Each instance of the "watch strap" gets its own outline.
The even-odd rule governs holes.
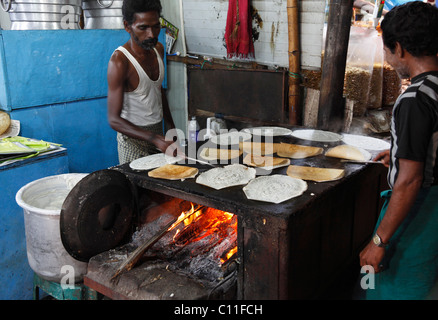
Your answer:
[[[389,245],[387,243],[383,243],[380,237],[376,232],[373,237],[373,242],[376,246],[380,247],[385,248]]]

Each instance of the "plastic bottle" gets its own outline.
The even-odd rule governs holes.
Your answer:
[[[188,129],[189,138],[189,142],[197,142],[198,140],[198,136],[200,128],[195,116],[193,116],[189,122]]]

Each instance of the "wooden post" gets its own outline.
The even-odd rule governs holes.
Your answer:
[[[353,0],[331,0],[330,4],[325,48],[321,79],[321,83],[318,118],[318,128],[337,132],[343,130],[343,122],[344,108],[343,93],[344,79],[348,45],[351,22],[353,4]]]
[[[288,0],[287,3],[288,27],[289,49],[289,91],[288,95],[289,117],[289,123],[293,125],[298,125],[301,121],[300,87],[300,70],[301,72],[300,60],[299,25],[299,19],[298,0]]]

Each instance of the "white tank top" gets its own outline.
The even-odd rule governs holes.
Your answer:
[[[139,77],[139,83],[136,89],[131,92],[124,92],[124,98],[121,116],[123,118],[138,126],[145,126],[158,123],[158,122],[162,121],[163,115],[161,87],[164,77],[164,64],[161,57],[154,47],[159,66],[159,78],[155,81],[151,80],[139,63],[129,52],[126,48],[120,46],[115,51],[119,50],[126,56],[136,69]]]

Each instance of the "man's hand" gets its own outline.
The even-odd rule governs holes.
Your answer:
[[[157,135],[153,138],[152,142],[160,151],[168,156],[176,157],[179,156],[185,156],[184,152],[181,150],[177,142],[166,140],[164,136],[158,135]]]
[[[385,250],[383,247],[379,247],[377,246],[371,241],[362,251],[359,256],[360,256],[360,264],[362,267],[366,265],[371,265],[374,269],[375,273],[382,271],[382,268],[380,264],[385,254]]]
[[[386,150],[381,152],[372,160],[374,161],[378,161],[382,162],[382,163],[385,167],[389,167],[390,159],[390,150]]]

